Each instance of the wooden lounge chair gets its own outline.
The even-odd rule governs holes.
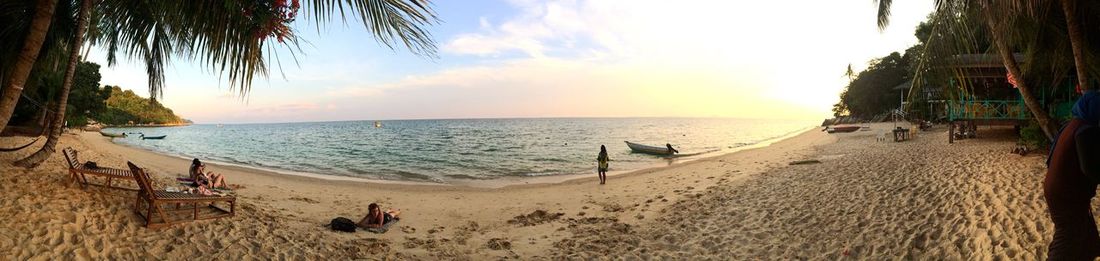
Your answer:
[[[70,179],[75,182],[80,182],[83,189],[89,186],[99,186],[112,189],[116,189],[130,191],[139,191],[136,189],[126,187],[112,186],[112,182],[116,179],[134,181],[134,176],[130,170],[110,168],[103,167],[89,168],[83,162],[79,161],[76,151],[70,147],[63,149],[63,153],[69,166]],[[87,175],[93,175],[107,178],[105,184],[94,184],[88,182]]]
[[[162,190],[155,190],[151,180],[145,170],[138,167],[129,161],[128,166],[139,184],[140,190],[134,206],[134,211],[146,221],[146,228],[154,228],[173,225],[173,224],[206,219],[212,219],[235,216],[235,196],[221,196],[192,194],[180,192],[170,192]],[[228,211],[214,205],[220,202],[229,203]],[[175,209],[169,209],[162,205],[175,203]],[[190,208],[180,209],[181,205],[189,204]],[[143,205],[145,205],[143,214]]]

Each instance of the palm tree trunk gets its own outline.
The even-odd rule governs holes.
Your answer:
[[[0,94],[0,130],[6,128],[32,69],[51,23],[57,0],[38,0],[31,23],[31,27],[28,34],[24,40],[24,43],[13,69],[7,86],[3,88],[2,94]]]
[[[42,109],[39,117],[37,121],[38,126],[40,126],[45,127],[50,118],[46,117],[49,115],[49,109],[47,108],[52,108],[52,99],[51,101],[47,103],[46,107]]]
[[[1033,96],[1029,83],[1022,78],[1022,74],[1018,63],[1015,58],[1013,51],[1011,50],[998,29],[993,18],[987,16],[986,20],[989,27],[990,34],[1005,67],[1012,76],[1015,77],[1017,87],[1026,106],[1049,140],[1053,140],[1059,127],[1051,118],[1035,96]]]
[[[1088,79],[1086,71],[1086,63],[1082,48],[1086,47],[1083,37],[1076,15],[1076,9],[1077,0],[1061,0],[1061,4],[1065,15],[1072,52],[1074,57],[1078,83],[1078,86],[1083,90],[1093,89],[1088,84]]]
[[[40,150],[24,159],[15,162],[15,165],[30,168],[35,167],[45,160],[52,154],[64,127],[65,116],[68,98],[77,65],[80,57],[79,55],[87,25],[92,0],[82,0],[80,10],[77,21],[77,29],[70,46],[70,56],[63,83],[62,88],[57,104],[56,114],[50,127],[49,135],[45,144]]]

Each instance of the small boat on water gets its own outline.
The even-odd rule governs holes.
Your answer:
[[[114,138],[126,137],[126,135],[125,133],[119,134],[109,133],[101,131],[99,133],[103,136]]]
[[[167,136],[166,135],[154,136],[146,136],[142,135],[141,138],[141,139],[146,140],[150,140],[150,139],[154,140],[158,140],[163,139]]]
[[[630,149],[634,152],[651,154],[658,155],[672,155],[674,151],[670,151],[667,147],[661,146],[660,147],[656,146],[652,146],[634,143],[628,141],[624,141]]]
[[[862,127],[858,125],[835,125],[825,129],[829,133],[845,133],[854,132],[860,130]]]

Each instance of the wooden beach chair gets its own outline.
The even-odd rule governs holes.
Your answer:
[[[180,192],[171,192],[155,189],[149,176],[146,171],[128,161],[128,166],[139,184],[140,188],[134,207],[134,211],[145,220],[147,228],[156,228],[191,221],[235,216],[235,196],[221,196],[192,194]],[[228,203],[228,210],[218,207],[214,203]],[[176,209],[169,209],[163,205],[174,204]],[[181,205],[190,205],[190,208],[181,209]]]
[[[66,147],[63,151],[63,153],[69,166],[70,179],[74,182],[79,182],[84,189],[90,186],[98,186],[112,189],[116,189],[136,192],[138,189],[116,186],[111,183],[117,179],[125,181],[135,181],[134,176],[130,170],[102,167],[90,168],[86,166],[84,162],[79,161],[76,151],[70,147]],[[105,184],[96,184],[88,182],[87,175],[99,176],[106,178]]]

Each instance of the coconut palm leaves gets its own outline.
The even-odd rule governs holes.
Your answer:
[[[285,47],[294,55],[299,42],[291,23],[297,18],[299,9],[304,7],[299,0],[219,1],[98,0],[90,13],[90,24],[84,37],[90,45],[105,48],[109,65],[115,64],[120,56],[144,63],[149,80],[149,92],[153,98],[162,95],[165,83],[164,68],[173,59],[185,59],[205,64],[209,70],[227,78],[231,90],[236,88],[242,95],[248,93],[255,75],[267,77],[270,58],[278,59],[277,47]],[[70,50],[83,47],[68,44],[73,34],[75,11],[74,0],[0,0],[0,76],[3,88],[0,98],[0,129],[5,128],[33,68],[49,66],[55,69],[67,59]],[[419,55],[434,56],[437,49],[431,34],[423,28],[438,21],[426,0],[312,0],[304,3],[308,16],[320,25],[337,16],[344,22],[348,19],[358,19],[378,41],[391,48],[401,46]],[[59,19],[68,19],[63,23],[49,23]],[[38,53],[59,55],[40,57]],[[55,61],[43,63],[45,57]]]
[[[163,67],[176,57],[204,63],[211,71],[218,72],[227,77],[231,89],[236,88],[242,94],[247,94],[255,75],[268,76],[268,60],[276,55],[274,43],[290,47],[292,56],[299,42],[294,30],[288,26],[297,17],[299,5],[297,0],[251,1],[173,1],[105,0],[94,10],[91,44],[104,47],[107,52],[109,65],[114,64],[120,54],[135,60],[144,61],[149,79],[151,96],[156,97],[162,94],[164,83]],[[344,22],[349,18],[358,18],[378,41],[392,48],[399,45],[417,54],[433,56],[436,48],[430,33],[423,28],[435,22],[436,18],[424,0],[370,0],[346,1],[314,0],[305,2],[303,7],[310,10],[308,18],[315,20],[319,26],[338,15]]]
[[[79,59],[79,52],[83,42],[84,34],[93,0],[80,0],[80,6],[78,13],[76,24],[76,31],[72,36],[72,40],[69,47],[70,53],[58,101],[55,115],[53,121],[50,126],[49,135],[45,144],[40,150],[24,159],[15,162],[15,165],[30,168],[36,167],[42,162],[46,160],[53,152],[62,132],[62,128],[68,104],[68,99]]]

